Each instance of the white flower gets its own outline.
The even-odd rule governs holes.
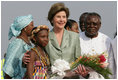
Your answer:
[[[71,69],[70,68],[70,66],[68,62],[64,60],[58,59],[56,60],[55,61],[51,68],[53,74],[56,73],[60,76],[64,76],[65,74],[65,72],[63,71]]]

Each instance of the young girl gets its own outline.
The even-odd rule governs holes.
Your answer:
[[[27,65],[27,76],[28,74],[27,78],[34,79],[46,79],[48,75],[47,74],[48,69],[50,64],[48,57],[48,56],[45,52],[44,48],[48,43],[49,39],[48,38],[49,28],[47,26],[43,25],[36,27],[32,30],[32,42],[34,43],[35,47],[31,49],[29,53],[30,57],[30,61]]]

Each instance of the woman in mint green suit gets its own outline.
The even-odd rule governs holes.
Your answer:
[[[47,53],[48,53],[50,58],[51,64],[53,64],[56,59],[63,59],[69,62],[70,63],[80,56],[81,55],[80,52],[81,54],[80,43],[79,38],[77,33],[65,30],[64,27],[66,24],[67,20],[69,16],[69,9],[66,7],[65,6],[63,3],[57,3],[53,5],[52,6],[49,11],[48,14],[48,19],[53,27],[54,28],[50,31],[49,35],[49,39],[50,39],[48,44],[45,49],[46,49]]]
[[[48,19],[53,27],[53,28],[49,33],[49,42],[47,46],[45,48],[46,52],[48,53],[51,64],[52,66],[54,62],[57,59],[63,59],[70,63],[72,62],[81,55],[80,42],[79,37],[77,33],[65,30],[64,27],[66,25],[68,17],[69,17],[69,9],[66,7],[65,6],[63,3],[56,3],[52,5],[48,13]],[[25,53],[24,58],[23,56],[23,61],[26,65],[28,62],[28,60],[31,58],[27,58],[28,54]],[[73,78],[74,75],[75,77],[76,73],[73,73],[73,72],[68,74],[64,77],[69,78]],[[82,74],[86,74],[86,71],[84,70],[85,71],[84,73],[80,72],[80,76]],[[81,70],[82,69],[84,68],[80,66]],[[78,73],[77,76],[76,78],[78,78]]]
[[[73,61],[80,56],[80,50],[81,52],[80,46],[78,34],[74,32],[68,31],[64,29],[64,31],[62,41],[60,47],[59,45],[54,32],[54,28],[51,32],[50,30],[49,37],[50,39],[48,45],[46,46],[46,50],[49,55],[51,63],[52,65],[56,59],[63,59],[69,62],[72,62]]]

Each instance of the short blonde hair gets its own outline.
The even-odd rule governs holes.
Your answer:
[[[56,3],[52,5],[48,13],[48,19],[53,27],[53,23],[52,22],[53,18],[56,14],[57,13],[61,11],[65,11],[67,19],[69,16],[69,9],[66,7],[65,7],[64,3]]]

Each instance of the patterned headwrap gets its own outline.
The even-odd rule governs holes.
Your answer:
[[[10,27],[8,36],[9,40],[14,36],[15,37],[16,37],[20,34],[22,29],[26,27],[26,26],[30,24],[31,21],[32,23],[33,19],[32,15],[28,15],[26,16],[20,16],[16,17],[13,23],[12,23]]]
[[[47,30],[49,33],[49,29],[48,26],[44,25],[41,25],[37,27],[34,27],[33,31],[32,29],[32,34],[31,39],[33,39],[35,41],[34,37],[36,33],[37,34],[39,31],[43,30]]]

